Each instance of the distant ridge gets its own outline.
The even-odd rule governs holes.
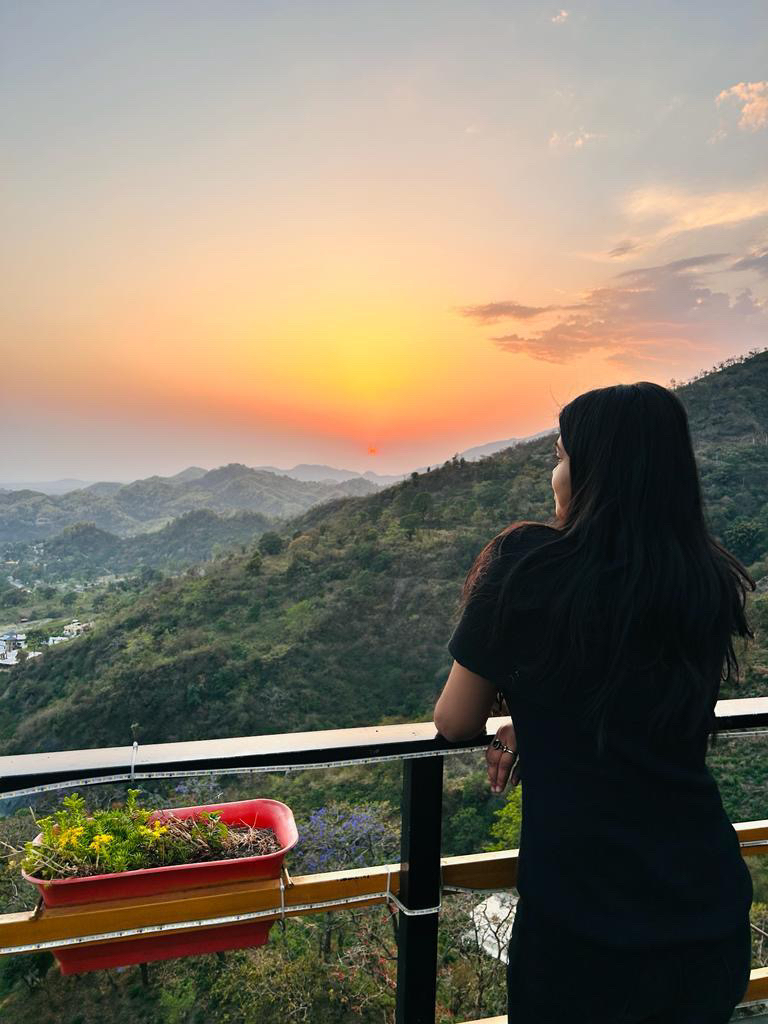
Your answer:
[[[168,479],[184,482],[187,482],[199,479],[204,476],[208,471],[202,468],[194,466],[191,466],[186,469],[181,471]]]
[[[63,478],[55,481],[38,481],[32,482],[14,481],[0,481],[0,491],[14,491],[25,490],[54,495],[63,494],[95,485],[91,482],[70,478]]]
[[[379,474],[369,469],[362,473],[321,464],[307,464],[303,463],[287,469],[271,466],[259,466],[254,468],[289,476],[295,479],[320,481],[333,479],[340,482],[357,478],[366,479],[384,488],[409,477],[412,472],[425,472],[429,468],[425,465],[401,474]],[[459,457],[472,461],[516,445],[537,439],[557,431],[556,426],[530,435],[485,443],[457,453]],[[439,460],[429,466],[431,470],[440,464]]]
[[[459,456],[471,461],[491,455],[510,447],[538,439],[559,431],[556,426],[534,434],[521,437],[510,438],[502,441],[491,442],[473,447],[458,453]],[[419,472],[425,471],[426,467],[420,467]]]
[[[166,477],[155,475],[130,481],[100,481],[90,482],[72,478],[43,482],[0,482],[0,493],[19,491],[25,491],[50,495],[62,495],[82,490],[102,496],[112,496],[122,488],[150,480],[183,483],[191,483],[199,480],[226,467],[219,467],[209,470],[196,466],[190,466],[177,473]],[[319,464],[300,463],[289,469],[268,465],[248,467],[240,463],[231,463],[245,470],[250,469],[257,472],[266,472],[304,482],[331,482],[342,483],[352,480],[366,480],[380,487],[389,486],[408,477],[413,470],[399,474],[381,474],[371,470],[361,472]],[[490,442],[470,448],[458,453],[460,457],[470,460],[481,458],[517,444],[533,440],[552,432],[555,427],[531,435]],[[420,466],[414,471],[425,472],[428,466]],[[440,464],[437,460],[430,468]]]
[[[311,464],[301,463],[290,469],[283,469],[272,466],[259,466],[255,468],[299,480],[321,482],[330,481],[343,482],[355,479],[364,479],[384,487],[403,479],[409,474],[381,474],[368,470],[363,473],[355,471],[337,468],[322,464]]]
[[[268,471],[256,470],[237,462],[208,471],[190,467],[174,477],[153,476],[127,484],[100,483],[61,495],[51,495],[27,489],[0,493],[0,542],[10,543],[39,541],[54,536],[69,526],[86,522],[121,538],[160,529],[174,519],[191,511],[208,510],[224,515],[240,511],[258,513],[271,521],[300,514],[316,504],[336,498],[365,495],[377,489],[373,483],[361,478],[324,482],[302,481]]]

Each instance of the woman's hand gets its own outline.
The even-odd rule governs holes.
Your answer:
[[[496,749],[491,742],[486,751],[486,758],[489,780],[493,793],[501,793],[511,776],[511,783],[513,787],[520,781],[519,756],[517,752],[517,742],[514,726],[512,722],[497,729],[496,740],[515,753],[510,753],[501,747]]]

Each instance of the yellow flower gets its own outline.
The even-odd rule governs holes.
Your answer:
[[[84,827],[71,827],[64,830],[59,834],[59,845],[62,847],[69,845],[75,846],[85,831]]]
[[[94,836],[88,848],[95,850],[98,854],[103,847],[113,840],[113,836],[109,834],[99,833]]]
[[[151,827],[144,826],[142,825],[138,826],[138,830],[141,835],[147,837],[150,841],[158,838],[163,834],[168,833],[168,827],[161,824],[159,819],[155,819],[152,823]]]

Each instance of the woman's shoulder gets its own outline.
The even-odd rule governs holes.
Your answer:
[[[517,520],[506,527],[495,537],[497,554],[503,555],[517,553],[532,549],[562,536],[562,531],[556,527],[530,520]]]

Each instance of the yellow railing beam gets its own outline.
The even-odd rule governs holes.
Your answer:
[[[201,887],[146,897],[45,909],[40,913],[28,912],[0,915],[0,948],[94,935],[119,929],[148,928],[159,925],[274,909],[281,907],[279,880],[232,882],[217,886]],[[385,892],[399,893],[400,863],[326,873],[293,877],[284,892],[285,916],[298,916],[313,912],[303,908],[305,904],[325,903],[319,910],[342,909],[348,900],[354,900],[356,907],[386,903]],[[517,850],[442,858],[443,885],[489,890],[513,887],[516,881]],[[282,916],[279,911],[266,919]]]
[[[231,915],[253,913],[264,914],[264,920],[282,916],[279,880],[237,882],[166,893],[156,896],[87,904],[0,915],[0,947],[11,952],[13,947],[100,935],[109,932],[141,928],[151,933],[153,926],[190,923],[190,930],[201,926],[194,922]],[[284,891],[285,916],[297,916],[354,905],[365,906],[385,903],[387,891],[397,895],[400,884],[400,864],[391,864],[294,877]],[[517,879],[518,849],[442,858],[442,886],[494,891],[513,888]],[[735,823],[734,827],[741,842],[768,841],[768,824],[767,820]],[[768,845],[741,848],[745,856],[768,852]]]

